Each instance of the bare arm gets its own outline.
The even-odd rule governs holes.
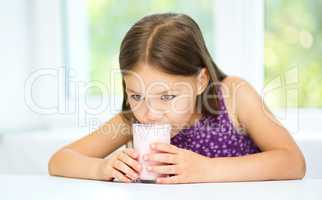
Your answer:
[[[130,132],[129,125],[126,124],[121,117],[119,113],[111,119],[102,126],[90,134],[64,147],[56,152],[50,159],[48,166],[48,170],[50,175],[64,176],[69,177],[81,178],[90,179],[102,179],[101,174],[99,174],[99,169],[106,160],[105,157],[109,155],[118,148],[129,141],[131,137]],[[110,174],[107,175],[106,179],[111,179]]]
[[[261,153],[254,154],[240,157],[218,158],[211,159],[209,167],[209,172],[212,174],[208,177],[214,181],[239,181],[262,180],[300,179],[304,177],[305,173],[305,161],[301,152],[291,136],[288,132],[274,117],[262,101],[260,97],[252,87],[246,82],[237,78],[230,80],[233,85],[238,87],[233,94],[233,100],[236,104],[238,119],[246,128],[249,135],[262,151]]]

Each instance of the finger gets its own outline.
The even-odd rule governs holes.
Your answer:
[[[132,179],[136,179],[138,178],[138,174],[132,169],[120,160],[119,160],[115,161],[115,163],[114,168],[122,172]]]
[[[177,165],[156,165],[154,166],[149,166],[147,167],[148,171],[154,172],[160,174],[179,174],[178,170]]]
[[[176,154],[178,151],[180,149],[175,146],[170,144],[162,143],[153,143],[152,145],[151,143],[151,148],[154,150],[163,151],[161,152],[166,152],[174,154]]]
[[[139,155],[137,151],[132,148],[127,148],[122,151],[127,154],[134,159],[138,159],[139,157]]]
[[[143,157],[147,160],[160,162],[165,163],[172,164],[176,164],[177,162],[177,156],[176,154],[162,153],[151,153],[146,155]]]
[[[118,170],[113,168],[112,171],[112,176],[122,182],[127,182],[127,183],[131,182],[131,180],[119,171]]]
[[[164,184],[172,184],[183,183],[183,181],[180,175],[173,175],[175,176],[163,177],[158,177],[156,181],[157,183]]]
[[[122,154],[118,157],[120,158],[118,159],[122,161],[135,170],[137,171],[135,172],[140,172],[141,168],[141,166],[137,160],[135,160],[132,158],[127,154]]]

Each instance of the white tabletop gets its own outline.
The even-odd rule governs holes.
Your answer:
[[[124,183],[86,180],[59,177],[28,175],[0,175],[0,200],[28,199],[37,200],[48,200],[55,199],[60,200],[65,199],[74,200],[86,199],[91,200],[100,199],[135,199],[139,200],[146,199],[151,199],[155,200],[160,199],[166,200],[171,199],[181,199],[185,200],[192,199],[196,200],[203,199],[234,199],[232,200],[240,199],[255,200],[272,199],[276,200],[281,199],[297,199],[322,200],[322,179],[309,179],[286,181],[243,182],[225,183],[180,184],[172,185],[133,183],[128,184]]]

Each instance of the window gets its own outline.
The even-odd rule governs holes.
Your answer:
[[[267,99],[271,107],[308,108],[322,108],[322,48],[321,44],[322,38],[322,15],[321,13],[322,1],[316,0],[305,1],[301,0],[284,1],[278,0],[265,0],[265,64],[265,85],[274,82],[274,79],[281,81],[281,88],[272,91]],[[288,93],[289,89],[287,85],[288,79],[292,79],[294,92]]]

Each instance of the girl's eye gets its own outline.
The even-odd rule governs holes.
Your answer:
[[[165,101],[169,101],[175,98],[177,96],[175,95],[162,95],[161,98],[161,100]]]
[[[140,95],[131,95],[131,98],[135,100],[135,101],[139,101],[144,98]]]

